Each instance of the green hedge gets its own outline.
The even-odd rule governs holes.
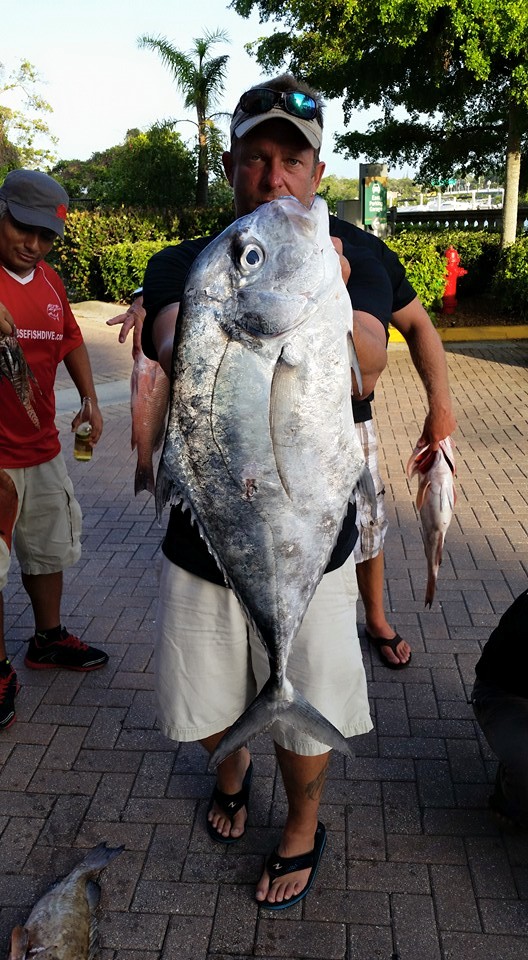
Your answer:
[[[520,238],[514,244],[503,251],[493,278],[492,288],[496,297],[506,311],[510,313],[515,320],[519,321],[528,322],[528,238]]]
[[[128,300],[133,290],[142,284],[146,266],[152,255],[167,246],[167,240],[155,240],[153,241],[140,241],[133,243],[128,241],[104,247],[99,256],[99,263],[104,286],[104,298],[114,302]]]
[[[64,240],[57,240],[50,261],[64,280],[70,300],[104,299],[104,286],[101,274],[99,260],[102,249],[110,244],[126,241],[159,240],[164,238],[163,221],[155,216],[150,217],[131,211],[124,210],[111,213],[72,210],[67,216]]]
[[[433,236],[404,231],[395,237],[388,237],[386,241],[388,246],[396,253],[406,268],[408,278],[425,308],[429,311],[439,304],[445,287],[446,265],[445,256],[438,251]]]

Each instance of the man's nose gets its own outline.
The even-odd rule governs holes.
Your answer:
[[[282,186],[284,183],[284,170],[281,162],[272,160],[268,164],[266,169],[267,179],[270,188],[275,189]]]
[[[39,247],[40,239],[40,233],[37,231],[25,231],[24,236],[24,246],[28,249],[32,251],[38,251]]]

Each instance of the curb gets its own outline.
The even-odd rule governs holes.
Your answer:
[[[528,325],[496,326],[484,326],[443,328],[436,328],[441,340],[447,342],[488,341],[513,340],[521,340],[528,339]],[[389,343],[405,343],[405,339],[396,329],[389,325]]]

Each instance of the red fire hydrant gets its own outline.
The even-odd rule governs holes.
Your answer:
[[[454,313],[457,305],[456,292],[457,282],[458,278],[467,274],[467,270],[459,266],[460,262],[460,257],[456,249],[452,245],[445,252],[447,264],[447,277],[443,297],[443,304],[442,311],[445,315]]]

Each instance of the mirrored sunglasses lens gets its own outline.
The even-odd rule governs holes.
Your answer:
[[[285,105],[287,109],[292,115],[308,120],[313,119],[316,115],[316,103],[313,98],[305,94],[298,92],[295,92],[286,94],[285,101]]]

